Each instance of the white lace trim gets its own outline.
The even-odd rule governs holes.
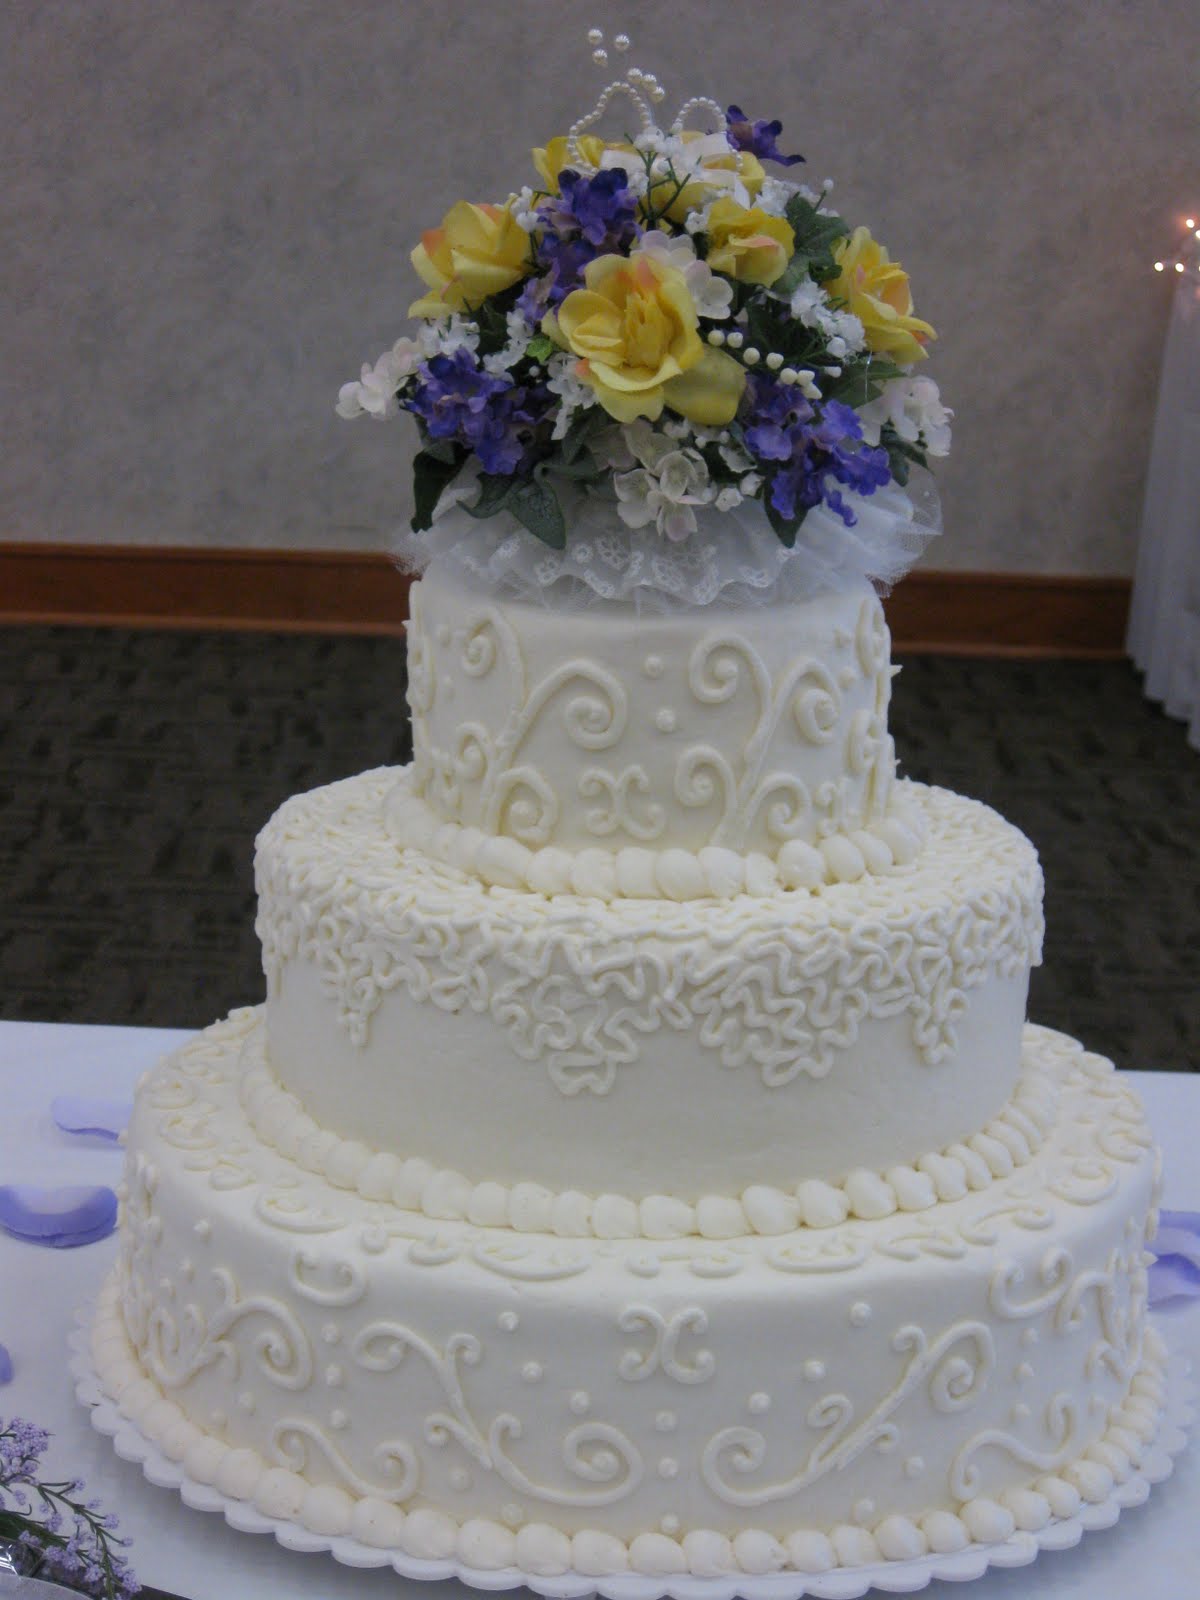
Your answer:
[[[598,495],[568,494],[564,505],[571,531],[565,550],[555,552],[526,531],[509,512],[479,521],[461,507],[477,492],[472,482],[455,485],[443,496],[431,528],[423,533],[402,532],[394,546],[402,567],[419,576],[434,562],[459,570],[488,591],[505,598],[538,601],[557,610],[579,610],[603,602],[624,602],[659,613],[714,605],[744,607],[807,599],[860,586],[865,578],[884,594],[909,571],[941,526],[940,507],[931,476],[917,470],[905,492],[893,483],[866,498],[845,490],[844,497],[858,519],[851,528],[823,506],[809,512],[790,550],[771,529],[761,502],[752,499],[722,513],[713,506],[695,506],[697,531],[678,543],[661,538],[653,526],[632,530],[619,519],[616,503]]]

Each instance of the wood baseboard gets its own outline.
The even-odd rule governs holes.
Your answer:
[[[59,544],[0,542],[0,623],[152,628],[380,634],[398,634],[407,614],[407,581],[383,553]],[[1124,578],[961,572],[916,572],[902,583],[886,603],[896,651],[1002,656],[1118,657],[1123,654],[1131,582]]]

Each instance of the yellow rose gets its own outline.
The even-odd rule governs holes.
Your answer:
[[[669,178],[657,179],[651,186],[648,198],[654,209],[677,223],[682,223],[690,211],[700,209],[716,196],[740,183],[752,199],[760,193],[765,176],[764,169],[754,152],[733,150],[722,137],[704,134],[696,130],[685,130],[681,136],[686,146],[703,139],[715,147],[715,153],[700,152],[682,190],[661,210],[675,188],[675,181]]]
[[[533,163],[548,193],[555,194],[559,192],[558,176],[562,170],[572,166],[567,137],[558,136],[549,140],[547,146],[535,148],[532,152]],[[580,155],[591,166],[598,167],[608,145],[600,136],[585,134],[579,137],[578,144]]]
[[[874,241],[866,227],[858,227],[848,239],[838,240],[833,253],[840,270],[838,278],[825,282],[827,293],[844,304],[863,324],[867,346],[904,366],[926,358],[924,342],[937,336],[931,325],[915,317],[908,275],[899,264],[890,261],[887,249]]]
[[[411,256],[414,267],[431,291],[408,307],[410,316],[437,318],[475,307],[528,275],[532,267],[529,237],[516,222],[509,207],[459,202],[446,214],[440,227],[426,231]]]
[[[710,268],[742,282],[769,286],[784,272],[793,253],[795,244],[793,228],[783,219],[769,215],[760,208],[745,208],[730,198],[720,198],[710,208],[707,229],[708,243],[707,262]]]
[[[629,422],[638,417],[657,418],[665,405],[703,426],[721,426],[734,418],[746,377],[738,361],[700,341],[696,309],[681,271],[641,253],[628,258],[612,255],[597,258],[585,268],[585,288],[573,291],[542,323],[543,332],[578,356],[577,377],[593,386],[601,406],[618,421]]]

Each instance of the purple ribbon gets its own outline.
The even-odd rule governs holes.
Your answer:
[[[1200,1212],[1163,1210],[1160,1214],[1159,1229],[1152,1246],[1156,1258],[1149,1271],[1149,1304],[1159,1305],[1168,1301],[1200,1297]]]
[[[13,1365],[11,1356],[6,1347],[0,1344],[0,1386],[11,1382],[13,1375]]]

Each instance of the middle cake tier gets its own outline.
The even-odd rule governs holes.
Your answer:
[[[538,1223],[557,1199],[565,1220],[586,1206],[599,1231],[630,1231],[630,1207],[665,1231],[693,1231],[701,1202],[733,1232],[749,1209],[776,1208],[779,1226],[794,1225],[796,1208],[848,1208],[860,1215],[931,1203],[936,1194],[1019,1160],[1035,1131],[1022,1110],[1020,1044],[1030,966],[1040,960],[1042,879],[1034,850],[1022,834],[982,804],[940,790],[905,784],[908,802],[923,814],[927,842],[915,862],[857,882],[685,903],[553,897],[491,886],[393,842],[384,823],[384,803],[405,775],[385,768],[289,800],[261,833],[258,849],[259,931],[268,983],[265,1101],[276,1085],[275,1135],[353,1188],[372,1163],[412,1162],[415,1189],[440,1172],[449,1215],[470,1205],[499,1212],[519,1189]]]

